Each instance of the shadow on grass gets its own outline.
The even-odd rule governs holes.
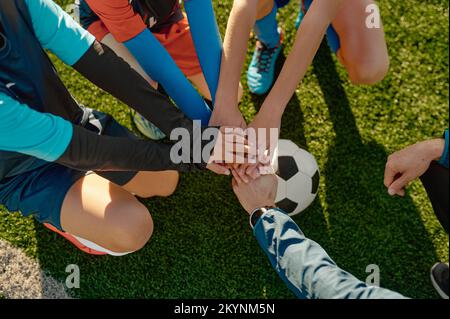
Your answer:
[[[74,295],[89,298],[289,298],[293,296],[278,278],[252,236],[248,226],[248,218],[240,207],[229,188],[229,180],[209,174],[188,174],[183,176],[179,189],[171,198],[146,201],[155,222],[155,233],[149,244],[141,251],[122,258],[89,256],[79,251],[57,235],[49,232],[36,222],[35,226],[38,240],[37,254],[42,266],[57,278],[63,280],[68,274],[64,272],[68,264],[80,264],[82,289]],[[378,264],[381,270],[381,284],[413,297],[434,297],[428,278],[429,267],[436,261],[433,247],[411,198],[389,198],[382,183],[383,170],[387,154],[383,147],[373,142],[363,142],[328,48],[322,47],[313,65],[327,103],[336,134],[336,139],[329,152],[327,165],[323,170],[322,187],[326,195],[328,219],[324,217],[324,209],[318,200],[305,212],[295,218],[307,235],[321,244],[340,266],[362,279],[366,277],[365,269],[368,264]],[[304,118],[298,98],[294,96],[289,103],[283,118],[282,138],[290,139],[306,150],[307,144],[303,128]],[[264,97],[252,97],[254,105],[260,105]],[[284,63],[283,56],[278,65]]]
[[[389,196],[383,184],[384,168],[388,154],[383,146],[373,141],[366,142],[362,140],[347,97],[329,49],[323,43],[313,65],[313,71],[317,77],[329,111],[336,137],[328,152],[327,163],[323,171],[325,181],[324,185],[329,216],[331,244],[327,248],[330,254],[340,266],[361,278],[366,278],[365,267],[370,264],[376,264],[380,267],[381,285],[412,297],[429,297],[435,295],[429,279],[430,268],[437,260],[435,250],[418,212],[410,196],[403,198],[393,198]]]

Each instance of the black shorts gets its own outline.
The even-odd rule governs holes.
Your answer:
[[[93,172],[81,171],[76,170],[54,163],[48,163],[48,164],[29,172],[1,180],[0,183],[0,204],[5,205],[8,210],[12,212],[19,211],[24,216],[34,216],[40,223],[48,223],[54,226],[60,230],[63,230],[60,223],[61,208],[67,193],[73,185],[80,179]],[[95,110],[87,110],[89,115],[89,119],[85,126],[85,128],[102,135],[121,137],[138,138],[126,128],[121,125],[111,116]],[[135,177],[138,172],[99,172],[97,174],[120,186],[125,185]]]

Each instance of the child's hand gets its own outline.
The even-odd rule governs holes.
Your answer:
[[[237,107],[231,107],[223,108],[225,107],[220,107],[216,105],[212,114],[209,124],[209,126],[220,126],[239,127],[245,129],[247,125],[242,115]]]

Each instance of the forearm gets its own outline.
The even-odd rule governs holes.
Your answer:
[[[199,61],[211,95],[212,101],[214,102],[217,89],[220,71],[220,63],[222,55],[222,41],[216,20],[211,0],[185,0],[185,10],[187,14],[192,36]]]
[[[178,109],[173,105],[169,99],[154,89],[135,71],[123,60],[119,57],[110,49],[106,46],[97,43],[90,48],[87,53],[73,66],[79,73],[96,85],[112,95],[141,114],[156,125],[169,137],[173,129],[182,127],[191,130],[193,122],[189,119]]]
[[[258,0],[248,0],[246,1],[235,1],[228,21],[226,33],[224,41],[219,83],[216,99],[216,103],[215,108],[219,109],[233,106],[237,107],[239,83],[242,69],[244,65],[251,30],[256,20],[256,9]]]
[[[306,237],[292,219],[280,211],[272,209],[261,217],[255,228],[254,232],[261,247],[269,257],[271,264],[292,291],[300,298],[340,299],[349,298],[369,298],[373,299],[386,298],[392,299],[405,298],[401,295],[383,288],[368,286],[349,273],[339,268],[320,245]]]
[[[208,124],[211,115],[211,111],[203,99],[193,87],[175,63],[169,54],[147,28],[136,37],[124,43],[127,48],[133,55],[147,74],[153,79],[161,84],[175,102],[178,107],[191,119],[201,120],[204,125]]]
[[[127,138],[114,137],[98,135],[79,126],[74,125],[72,140],[65,151],[55,162],[68,167],[79,170],[92,171],[153,171],[176,170],[184,172],[189,171],[201,170],[205,169],[207,164],[205,162],[195,163],[189,160],[189,163],[173,163],[171,155],[172,145],[144,140],[134,140]]]
[[[294,93],[298,85],[304,77],[308,68],[312,63],[322,41],[328,27],[335,16],[341,2],[340,0],[315,0],[311,6],[308,12],[305,16],[297,32],[295,42],[290,53],[274,86],[263,104],[261,108],[261,112],[270,112],[274,116],[281,117],[289,101]]]
[[[172,145],[141,140],[103,136],[94,133],[80,126],[76,126],[60,117],[51,114],[38,112],[0,92],[0,150],[24,154],[50,162],[54,162],[75,169],[89,171],[105,170],[122,171],[158,171],[172,169],[183,171],[197,170],[205,168],[207,159],[194,162],[192,150],[187,163],[173,163],[171,155]],[[192,129],[187,135],[192,140],[184,141],[193,147],[200,145],[202,151],[216,137],[212,137],[207,141],[199,141],[202,128]]]

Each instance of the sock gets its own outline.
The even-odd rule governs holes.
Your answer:
[[[90,241],[74,235],[71,235],[74,237],[82,244],[87,247],[91,249],[95,250],[99,252],[105,253],[109,255],[118,257],[127,255],[133,252],[121,253],[116,253],[102,247]]]
[[[254,28],[255,33],[260,41],[269,47],[274,47],[278,45],[280,40],[280,33],[278,29],[278,24],[276,18],[277,11],[277,7],[278,6],[274,5],[273,9],[268,15],[261,19],[256,21]]]

